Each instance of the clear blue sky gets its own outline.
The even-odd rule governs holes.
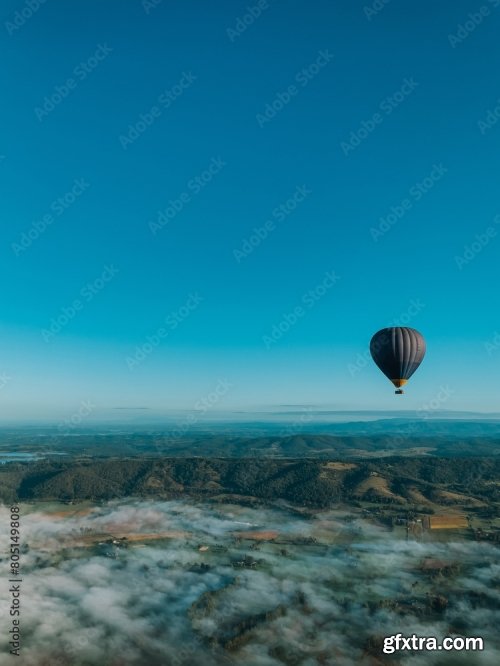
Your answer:
[[[342,408],[418,408],[448,385],[452,395],[441,405],[447,409],[497,409],[500,317],[498,311],[500,228],[494,221],[500,213],[500,125],[493,110],[500,104],[499,2],[390,2],[377,14],[368,0],[267,1],[258,17],[247,15],[258,0],[207,2],[183,0],[146,1],[48,0],[34,13],[20,0],[2,3],[2,135],[0,143],[2,242],[1,248],[0,407],[4,415],[68,413],[86,399],[101,407],[128,406],[191,408],[225,379],[231,384],[214,408],[313,403]],[[419,329],[427,339],[428,355],[403,399],[394,397],[390,384],[373,365],[352,371],[375,330],[397,320]],[[138,363],[137,350],[164,326],[159,344]],[[295,323],[281,336],[271,334],[297,307]],[[268,235],[249,253],[246,243],[257,228]],[[403,214],[386,223],[392,208]]]

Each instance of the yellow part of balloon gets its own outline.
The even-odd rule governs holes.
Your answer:
[[[402,387],[403,386],[407,383],[408,380],[404,379],[392,379],[391,382],[398,388]]]

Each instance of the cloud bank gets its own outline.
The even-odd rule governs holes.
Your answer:
[[[0,664],[26,666],[187,666],[229,664],[248,666],[390,664],[409,666],[438,664],[492,665],[500,663],[500,646],[497,638],[500,621],[500,569],[497,546],[469,541],[416,542],[403,540],[393,533],[359,518],[347,521],[345,512],[327,510],[307,519],[285,510],[180,502],[113,501],[82,512],[79,506],[65,508],[75,512],[63,516],[52,508],[22,507],[22,541],[30,548],[22,556],[21,657],[9,657],[7,621],[0,632]],[[481,653],[452,653],[448,655],[399,653],[391,658],[381,652],[381,637],[397,633],[442,637],[449,635],[483,636],[486,650]],[[280,534],[274,543],[237,538],[245,531],[274,530]],[[127,548],[107,543],[108,535],[130,535]],[[165,539],[131,542],[134,534],[171,535]],[[2,599],[9,597],[6,573],[0,582]],[[0,507],[0,524],[8,525],[8,508]],[[8,549],[7,537],[2,530],[2,553]],[[8,611],[2,601],[2,618]]]

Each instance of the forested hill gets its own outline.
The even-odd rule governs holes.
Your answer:
[[[491,507],[499,501],[500,459],[491,457],[461,458],[400,457],[365,461],[323,461],[308,459],[298,459],[143,458],[58,461],[44,460],[34,463],[8,463],[0,466],[0,498],[5,502],[39,500],[103,500],[126,497],[187,498],[222,498],[226,496],[266,501],[283,500],[300,505],[327,506],[337,502],[353,502],[358,500],[422,506],[457,504],[477,509]]]

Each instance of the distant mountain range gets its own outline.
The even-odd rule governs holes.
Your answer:
[[[373,410],[337,410],[315,405],[281,405],[272,409],[220,411],[214,410],[156,410],[145,407],[132,407],[118,406],[112,409],[94,409],[81,424],[83,428],[111,428],[140,429],[149,428],[162,429],[189,424],[192,430],[233,427],[233,428],[272,427],[295,423],[301,424],[305,430],[319,424],[332,425],[380,421],[434,421],[445,420],[450,422],[471,421],[496,421],[500,424],[500,412],[485,413],[472,411],[458,411],[426,409],[389,411]],[[0,429],[18,430],[26,428],[57,429],[58,425],[72,416],[61,412],[59,419],[44,419],[12,420],[4,416],[0,421]]]
[[[294,420],[228,423],[224,422],[204,423],[178,422],[137,426],[114,425],[89,426],[67,429],[52,426],[13,428],[0,428],[0,460],[21,455],[51,457],[58,455],[105,457],[160,455],[164,456],[255,457],[302,457],[332,459],[379,457],[391,455],[486,456],[500,455],[500,420],[392,418],[343,422],[313,422]]]

